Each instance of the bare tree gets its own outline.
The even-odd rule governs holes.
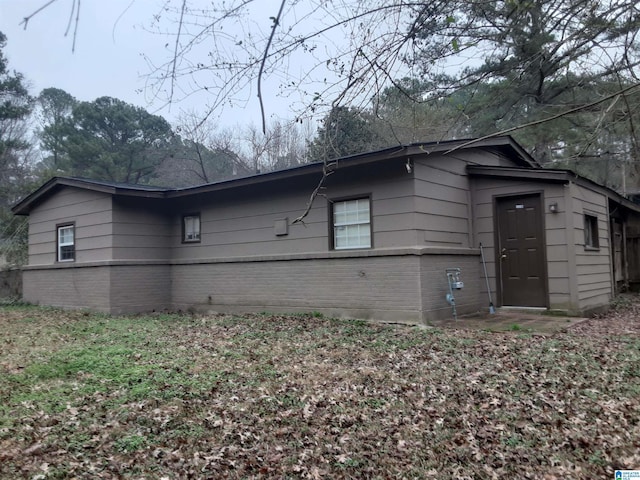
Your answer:
[[[242,139],[248,150],[246,160],[254,172],[265,171],[271,171],[296,166],[307,163],[307,145],[311,139],[311,133],[310,122],[294,123],[275,120],[268,125],[264,133],[254,125],[250,125],[241,130]]]
[[[191,0],[167,0],[152,18],[151,30],[170,37],[164,59],[147,54],[151,72],[150,85],[156,95],[171,102],[203,91],[209,112],[218,112],[226,106],[245,105],[255,97],[262,108],[262,130],[266,135],[267,123],[264,112],[277,96],[290,99],[293,113],[301,118],[342,105],[352,107],[363,106],[385,87],[395,84],[416,102],[424,102],[474,84],[506,80],[505,89],[495,91],[495,101],[503,101],[505,123],[524,123],[535,119],[518,117],[536,104],[550,105],[563,91],[580,87],[588,79],[623,72],[627,81],[638,82],[640,13],[634,0],[534,0],[527,2],[472,0],[368,0],[285,0],[275,3],[252,0],[232,0],[207,3]],[[396,81],[406,75],[433,79],[430,95],[415,96]],[[69,26],[79,19],[80,0],[72,1]],[[25,28],[30,19],[58,0],[43,1],[42,7],[24,17]]]
[[[502,132],[534,132],[523,137],[535,154],[553,162],[552,152],[564,150],[549,132],[557,129],[562,119],[564,128],[602,130],[609,122],[591,121],[612,111],[612,104],[626,104],[627,119],[637,110],[640,60],[640,11],[634,0],[533,0],[529,1],[443,0],[330,0],[283,0],[269,3],[257,0],[231,0],[206,4],[188,0],[168,0],[153,18],[152,31],[169,36],[165,58],[147,57],[151,70],[149,83],[155,95],[171,102],[202,92],[207,100],[206,116],[230,106],[244,106],[253,101],[261,106],[263,139],[253,138],[250,168],[256,172],[269,137],[265,113],[275,101],[288,101],[297,119],[322,116],[340,106],[362,108],[386,88],[392,85],[413,102],[422,103],[457,96],[459,112],[474,121],[470,131],[477,136],[496,135]],[[428,80],[430,91],[412,92],[397,80],[406,76]],[[614,79],[622,79],[617,90],[602,89],[600,79]],[[635,150],[635,126],[628,120],[629,143]],[[578,119],[584,111],[593,114],[585,127]]]

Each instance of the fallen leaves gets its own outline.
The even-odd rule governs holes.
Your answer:
[[[0,323],[7,346],[0,355],[0,478],[386,478],[610,478],[616,468],[640,469],[640,304],[633,304],[628,310],[585,322],[563,333],[546,336],[457,330],[429,330],[296,315],[106,317],[34,308],[0,309]]]

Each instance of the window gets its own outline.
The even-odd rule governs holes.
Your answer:
[[[197,214],[190,214],[183,216],[182,228],[183,230],[183,243],[200,242],[200,213]]]
[[[339,201],[334,201],[332,204],[333,249],[341,249],[371,248],[371,230],[370,197]]]
[[[75,261],[75,226],[73,225],[63,225],[57,227],[57,260],[60,262],[71,261]]]
[[[599,248],[598,223],[597,216],[585,214],[584,217],[584,229],[585,247],[592,248]]]

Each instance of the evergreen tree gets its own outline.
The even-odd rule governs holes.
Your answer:
[[[74,97],[65,91],[57,88],[45,88],[40,94],[37,99],[40,121],[42,127],[38,132],[41,144],[40,145],[42,150],[51,154],[45,161],[46,166],[54,171],[59,169],[65,154],[64,149],[64,144],[69,122],[73,109],[78,103]]]
[[[145,110],[111,97],[101,97],[92,102],[81,102],[75,105],[68,120],[63,122],[61,132],[58,125],[50,124],[43,129],[43,138],[60,138],[61,146],[58,159],[59,167],[68,174],[104,180],[132,183],[148,183],[153,177],[155,170],[168,154],[167,148],[172,135],[171,127],[164,118],[150,114]]]
[[[367,111],[355,108],[341,107],[335,107],[323,120],[315,138],[310,142],[308,153],[310,161],[324,161],[349,155],[371,151],[375,150],[383,146],[381,139],[377,136],[372,123],[370,115]]]
[[[22,75],[9,70],[8,63],[2,51],[6,44],[7,38],[0,31],[0,251],[11,263],[23,263],[26,255],[26,239],[27,233],[26,224],[23,218],[14,217],[10,211],[10,207],[30,189],[30,169],[29,156],[31,147],[28,141],[28,126],[27,122],[33,106],[33,99],[29,94]]]

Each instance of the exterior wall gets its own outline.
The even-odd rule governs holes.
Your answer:
[[[570,240],[574,246],[577,278],[578,304],[581,311],[607,304],[613,296],[613,275],[611,263],[611,257],[608,212],[608,199],[604,194],[591,190],[579,185],[571,184],[571,196],[573,204],[572,217],[569,222],[572,232]],[[585,248],[584,223],[584,214],[596,216],[598,220],[599,249],[593,249]]]
[[[342,175],[331,175],[324,193],[329,200],[370,194],[371,198],[372,232],[373,249],[377,249],[422,246],[417,238],[414,196],[415,187],[414,174],[407,172],[404,159],[399,160],[376,168],[370,167],[344,170]],[[329,202],[324,200],[324,221],[326,234],[328,239],[328,223],[332,221],[329,217]]]
[[[172,308],[171,299],[171,266],[167,264],[146,264],[142,263],[135,265],[115,265],[110,267],[110,313],[115,314],[146,312],[168,310]]]
[[[567,200],[564,192],[570,188],[557,184],[547,184],[538,182],[483,178],[474,178],[473,183],[472,195],[473,217],[475,221],[473,236],[478,243],[483,245],[492,298],[495,303],[498,299],[496,272],[496,245],[494,217],[494,200],[496,196],[525,194],[530,193],[542,193],[546,246],[549,304],[551,309],[560,309],[573,311],[578,308],[577,295],[572,292],[572,273],[575,269],[571,267],[573,253],[567,245],[567,233],[566,222],[572,211],[567,209]],[[557,202],[559,213],[551,213],[548,206]],[[483,283],[480,288],[482,296],[487,295],[486,287]]]
[[[56,226],[62,223],[75,222],[76,263],[109,260],[113,257],[112,246],[112,200],[109,194],[75,188],[67,187],[53,195],[46,201],[36,206],[30,213],[29,226],[29,265],[50,265],[56,263],[57,234]]]
[[[324,251],[328,249],[326,206],[326,201],[320,197],[316,198],[304,224],[291,225],[292,221],[304,211],[311,193],[315,187],[310,184],[289,190],[285,186],[278,192],[262,189],[246,190],[234,195],[227,193],[211,194],[178,202],[171,227],[171,258],[178,260],[224,258],[243,256],[295,253],[313,251]],[[201,228],[201,242],[182,244],[182,218],[184,214],[200,212]],[[288,219],[288,234],[284,236],[276,236],[274,228],[276,220]]]
[[[113,260],[169,260],[171,255],[170,245],[171,239],[171,216],[163,202],[156,199],[134,198],[114,198],[113,205]]]
[[[478,301],[480,278],[478,251],[470,246],[469,183],[465,173],[466,161],[443,158],[432,168],[422,161],[416,162],[415,175],[407,173],[403,160],[367,170],[337,170],[328,180],[323,194],[329,199],[371,195],[373,250],[330,252],[329,203],[324,197],[317,197],[303,225],[290,225],[291,221],[301,213],[316,182],[273,189],[248,192],[244,195],[222,195],[210,196],[199,201],[200,209],[194,209],[191,202],[178,207],[173,226],[172,303],[176,309],[222,310],[317,311],[325,314],[412,322],[451,317],[452,311],[445,298],[447,289],[445,267],[462,266],[466,288],[460,293],[459,311],[466,314],[482,308]],[[201,217],[201,243],[181,244],[181,216],[199,210]],[[289,234],[283,237],[275,236],[274,223],[283,217],[289,220]],[[409,255],[395,255],[393,249],[424,249]],[[450,255],[431,255],[429,249],[450,248]],[[459,233],[458,241],[450,242],[452,223]],[[451,197],[457,202],[457,217],[452,217]],[[424,195],[416,197],[419,188]]]
[[[249,259],[173,265],[171,278],[173,287],[173,308],[182,310],[193,308],[198,310],[296,312],[317,311],[327,315],[385,320],[421,322],[420,267],[420,256],[407,254],[373,256],[365,254],[355,255],[332,258],[327,255],[303,258],[275,258],[258,261]]]
[[[110,313],[150,311],[170,308],[169,226],[165,214],[145,198],[129,200],[114,199],[108,194],[68,187],[57,192],[30,213],[29,267],[24,268],[23,287],[23,300],[33,303],[68,308],[84,308]],[[56,224],[75,222],[76,258],[74,262],[56,263]],[[114,265],[114,260],[134,259],[138,265]],[[147,260],[161,260],[163,265],[146,265]]]
[[[479,280],[477,250],[470,249],[468,203],[469,190],[463,160],[442,159],[434,169],[415,169],[431,178],[418,178],[406,171],[404,159],[363,169],[341,168],[328,178],[322,195],[316,198],[303,224],[291,225],[292,220],[302,213],[319,179],[311,177],[273,184],[167,201],[137,197],[116,197],[73,188],[61,189],[33,211],[34,227],[55,209],[55,219],[48,220],[47,245],[51,264],[55,264],[55,224],[75,220],[77,259],[72,264],[39,267],[33,263],[26,271],[25,299],[36,303],[75,308],[89,308],[114,314],[167,309],[305,311],[319,311],[330,315],[412,322],[451,317],[451,308],[446,302],[446,266],[462,266],[466,286],[457,299],[460,314],[478,310],[477,297]],[[330,200],[363,195],[371,198],[373,248],[364,250],[330,251]],[[463,192],[454,221],[461,236],[459,242],[444,242],[450,231],[437,241],[425,242],[427,232],[449,228],[451,204],[446,200]],[[201,243],[182,244],[182,215],[196,212],[201,214]],[[286,217],[289,221],[288,235],[276,236],[273,224]],[[81,253],[91,243],[86,235],[96,233],[97,244],[108,249]],[[417,212],[415,192],[418,185],[424,193]]]
[[[420,244],[432,246],[470,247],[470,243],[469,180],[465,172],[466,162],[455,156],[451,158],[438,157],[416,160],[414,165],[415,169],[415,198],[416,222]]]
[[[23,271],[23,299],[29,303],[74,309],[84,308],[112,314],[131,313],[166,310],[171,308],[170,274],[171,266],[167,263],[147,264],[143,262],[130,264],[114,262],[102,262],[71,265],[47,266],[26,266]]]
[[[291,224],[302,213],[319,178],[311,176],[167,200],[138,197],[121,197],[70,187],[61,189],[32,210],[30,224],[30,266],[25,269],[24,299],[36,303],[117,313],[172,309],[243,311],[317,311],[330,315],[412,322],[427,322],[452,316],[452,307],[445,301],[448,290],[445,268],[461,267],[465,289],[455,292],[458,314],[472,313],[487,307],[488,300],[478,246],[483,244],[493,299],[497,306],[494,204],[496,196],[542,193],[550,308],[577,311],[608,302],[612,289],[606,196],[579,185],[512,179],[470,178],[465,170],[468,164],[514,166],[510,160],[487,151],[464,150],[453,154],[413,157],[413,172],[407,172],[404,159],[357,167],[339,168],[328,178],[321,195],[316,198],[303,224]],[[373,249],[330,251],[330,200],[370,196],[371,200]],[[76,261],[70,264],[55,264],[56,224],[76,222]],[[598,215],[600,248],[595,251],[584,248],[583,213]],[[197,212],[201,218],[201,242],[182,244],[182,216]],[[276,236],[275,223],[287,218],[288,234]],[[550,213],[549,204],[557,202],[559,213]]]
[[[427,156],[414,160],[415,178],[415,199],[416,225],[418,236],[418,245],[442,246],[472,248],[476,247],[473,236],[473,218],[471,195],[471,183],[466,171],[467,165],[499,166],[515,167],[515,163],[507,158],[487,151],[466,150],[451,153],[447,155]]]
[[[488,305],[488,300],[484,301],[480,294],[482,285],[480,257],[476,249],[463,255],[424,255],[420,258],[421,266],[421,290],[423,309],[423,319],[426,324],[433,320],[452,318],[453,314],[452,306],[446,300],[446,296],[449,291],[448,280],[446,274],[446,268],[461,268],[461,278],[464,283],[464,288],[460,290],[454,290],[456,309],[458,315],[470,314],[480,311]]]
[[[74,309],[80,309],[85,308],[106,313],[110,313],[110,300],[111,286],[110,267],[106,266],[86,267],[73,266],[69,267],[65,265],[57,267],[27,268],[23,271],[23,299],[27,302],[43,305]]]
[[[373,247],[377,249],[416,245],[416,235],[413,196],[413,178],[407,173],[402,161],[393,165],[376,167],[366,170],[339,169],[328,178],[321,196],[316,197],[304,223],[292,224],[293,220],[303,213],[312,192],[319,181],[319,177],[264,187],[256,187],[236,192],[204,195],[198,198],[179,201],[175,206],[171,234],[172,258],[177,261],[196,259],[200,260],[267,255],[281,255],[328,251],[330,243],[329,216],[329,199],[371,195]],[[182,215],[200,211],[201,221],[201,242],[182,244]],[[277,236],[274,229],[275,221],[288,219],[288,235]]]

